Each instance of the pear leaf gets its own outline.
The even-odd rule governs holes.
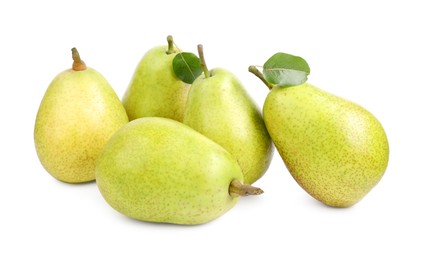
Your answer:
[[[284,53],[276,53],[270,58],[266,61],[263,67],[263,73],[264,77],[268,82],[277,86],[292,86],[299,85],[307,81],[307,76],[309,75],[310,71],[309,65],[307,63],[302,57],[296,56]]]
[[[195,54],[186,52],[182,52],[177,54],[174,58],[172,63],[174,72],[177,77],[184,82],[190,84],[192,84],[197,77],[203,72],[200,62],[200,60]]]

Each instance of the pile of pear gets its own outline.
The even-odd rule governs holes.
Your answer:
[[[379,121],[364,108],[305,83],[299,86],[281,87],[265,82],[271,90],[261,112],[240,81],[234,74],[223,68],[207,69],[202,52],[202,46],[198,45],[203,73],[191,83],[183,82],[175,73],[172,67],[173,58],[181,52],[169,35],[167,45],[152,48],[141,59],[121,101],[105,78],[82,61],[77,50],[72,48],[73,67],[59,73],[48,86],[37,113],[34,130],[35,147],[41,164],[57,180],[69,183],[95,182],[104,199],[112,208],[128,217],[144,221],[190,225],[206,223],[219,217],[232,208],[241,196],[262,194],[262,190],[251,185],[262,177],[269,168],[273,155],[274,144],[291,174],[301,187],[318,200],[330,206],[347,207],[357,203],[378,183],[387,167],[389,150],[386,135]]]
[[[233,93],[231,98],[224,100],[235,105],[231,107],[208,104],[194,94],[192,98],[187,94],[202,84],[186,84],[173,75],[172,60],[175,54],[171,37],[168,46],[159,46],[147,52],[140,62],[121,102],[110,85],[101,74],[85,65],[76,49],[72,49],[74,62],[73,67],[58,74],[49,85],[42,101],[36,118],[34,136],[36,150],[43,167],[56,179],[69,183],[80,183],[94,180],[107,203],[119,212],[129,217],[145,221],[191,225],[205,223],[222,215],[235,205],[240,196],[257,195],[263,193],[261,189],[249,185],[263,175],[270,163],[272,152],[272,144],[257,107],[236,78],[222,79],[226,87]],[[233,142],[244,142],[237,145],[246,152],[234,155],[215,141],[184,123],[184,115],[189,111],[190,124],[211,129],[210,136],[214,135],[227,147],[237,147]],[[214,121],[226,111],[232,116],[223,121],[225,129],[212,128],[220,122]],[[220,72],[216,69],[217,77],[211,77],[212,84],[206,87],[211,90],[221,82]],[[245,155],[246,159],[257,163],[245,162],[243,166],[248,174],[246,178],[238,160]],[[245,132],[242,139],[231,140],[231,135],[236,136],[238,126]],[[213,120],[207,123],[208,114],[203,113],[210,108],[214,110]],[[215,88],[215,100],[225,97],[221,89]],[[232,128],[230,135],[225,135],[225,131]],[[197,116],[192,110],[201,109]],[[258,152],[267,154],[254,157]],[[237,114],[237,121],[231,122]],[[261,149],[254,150],[254,145]]]
[[[222,215],[234,206],[240,196],[261,194],[262,190],[250,185],[261,177],[269,166],[273,150],[271,141],[258,108],[237,78],[231,72],[221,69],[206,71],[191,84],[184,83],[174,73],[172,62],[176,54],[173,39],[168,37],[168,46],[155,47],[146,53],[137,66],[123,99],[123,104],[132,121],[120,130],[111,138],[98,162],[96,177],[98,187],[107,202],[118,211],[132,218],[153,222],[162,222],[188,225],[206,223]]]

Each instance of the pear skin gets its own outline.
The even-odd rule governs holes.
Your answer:
[[[381,124],[372,114],[362,107],[354,103],[319,89],[307,83],[301,85],[289,87],[273,87],[267,97],[263,109],[264,121],[275,145],[289,171],[300,186],[312,196],[325,204],[335,207],[348,207],[358,202],[380,181],[388,165],[389,149],[387,137]]]
[[[193,82],[189,95],[186,108],[184,123],[211,139],[223,147],[235,157],[240,165],[244,175],[244,182],[250,184],[258,180],[267,170],[271,161],[273,153],[273,148],[271,139],[266,128],[261,114],[257,106],[248,94],[242,84],[232,72],[221,68],[216,68],[210,71],[210,76],[207,77],[203,74]]]
[[[111,136],[121,127],[128,122],[126,113],[118,97],[108,82],[99,72],[86,66],[79,61],[74,63],[73,69],[66,70],[56,76],[48,87],[40,105],[37,115],[34,130],[34,138],[37,154],[43,166],[52,176],[61,181],[71,183],[77,183],[95,180],[95,162],[104,146]]]
[[[168,46],[158,46],[150,50],[143,56],[136,68],[130,83],[122,99],[123,104],[130,120],[143,117],[163,117],[173,119],[182,122],[185,109],[186,101],[190,85],[183,82],[176,76],[173,70],[172,62],[179,50],[173,48],[170,52]]]
[[[192,225],[206,223],[222,215],[235,205],[240,195],[260,194],[262,191],[249,185],[243,185],[243,176],[240,168],[235,159],[225,149],[189,127],[177,121],[165,118],[146,117],[134,120],[119,130],[108,142],[97,163],[96,180],[99,189],[107,203],[120,213],[135,219],[151,222],[161,222],[177,224]]]

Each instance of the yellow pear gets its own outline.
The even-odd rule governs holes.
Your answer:
[[[263,109],[264,120],[277,149],[291,174],[301,187],[318,200],[330,206],[339,207],[348,207],[360,201],[381,179],[387,167],[389,155],[388,139],[380,122],[368,111],[357,104],[324,91],[309,84],[305,83],[297,86],[287,87],[273,87],[266,99]]]
[[[41,102],[36,119],[34,131],[35,146],[39,159],[44,167],[52,176],[61,181],[71,183],[77,183],[95,180],[95,163],[104,146],[111,136],[121,127],[128,122],[128,117],[118,97],[106,79],[97,71],[86,66],[79,56],[77,50],[73,47],[72,54],[74,61],[72,68],[64,71],[57,75],[50,84]]]
[[[387,137],[383,127],[376,117],[363,107],[353,102],[337,96],[316,87],[306,82],[310,69],[306,61],[301,57],[279,52],[267,60],[263,67],[263,74],[254,66],[249,66],[249,71],[258,77],[270,90],[263,107],[264,122],[273,141],[287,168],[293,177],[302,188],[316,199],[327,205],[335,207],[349,207],[360,201],[380,180],[384,174],[388,164],[389,156],[389,146]]]

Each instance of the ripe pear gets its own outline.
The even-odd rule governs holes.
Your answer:
[[[147,117],[134,120],[119,130],[110,140],[103,151],[97,163],[96,174],[96,181],[99,189],[106,202],[119,212],[129,217],[144,221],[191,225],[208,222],[222,215],[235,205],[240,195],[261,194],[262,190],[251,186],[242,184],[243,176],[240,168],[235,159],[225,149],[189,127],[177,121],[165,118],[153,117]]]
[[[128,122],[126,113],[118,97],[106,79],[97,71],[86,66],[79,56],[77,50],[73,47],[72,54],[74,61],[72,69],[65,70],[56,76],[50,84],[42,100],[37,114],[34,131],[34,138],[37,154],[44,168],[54,177],[61,181],[71,183],[77,183],[95,180],[95,162],[101,151],[108,140],[118,129]]]
[[[184,123],[211,139],[222,146],[236,158],[244,174],[244,182],[249,184],[253,183],[263,176],[270,164],[273,153],[273,148],[271,139],[267,131],[261,114],[257,106],[253,100],[249,95],[240,81],[235,75],[226,69],[218,68],[208,71],[202,53],[202,47],[200,44],[199,49],[200,55],[205,72],[194,81],[190,90],[185,113]]]
[[[327,205],[335,207],[348,207],[360,201],[381,179],[387,167],[389,154],[389,147],[387,137],[381,123],[368,111],[357,104],[324,91],[309,84],[305,83],[300,85],[288,87],[273,86],[266,99],[263,108],[264,121],[272,139],[288,170],[299,185],[312,196]]]
[[[140,61],[136,68],[131,81],[123,97],[122,102],[128,114],[129,120],[144,117],[165,117],[179,121],[183,121],[186,100],[190,85],[183,82],[174,74],[172,63],[173,59],[179,51],[174,45],[172,36],[168,36],[168,46],[160,46],[153,48],[146,53]]]

